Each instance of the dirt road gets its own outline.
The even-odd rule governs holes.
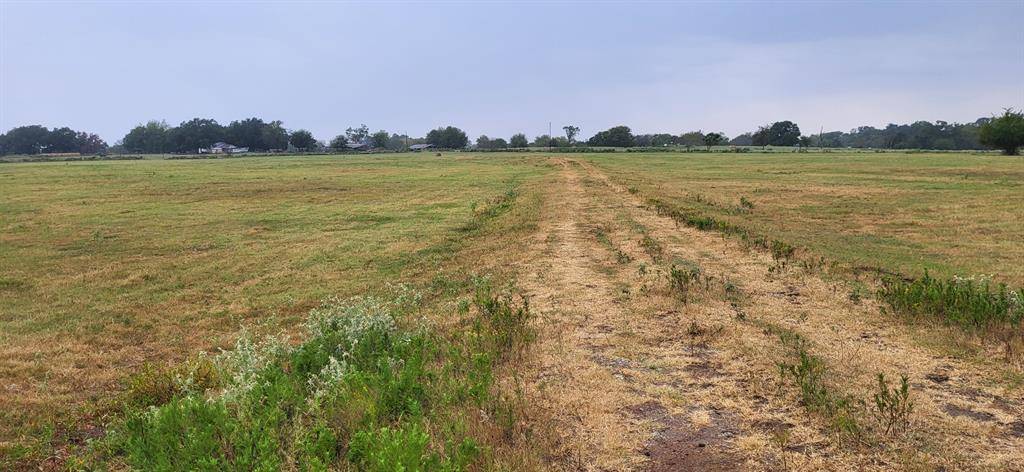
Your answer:
[[[812,272],[785,265],[721,235],[681,226],[643,206],[639,198],[612,182],[607,175],[583,161],[556,158],[561,182],[549,194],[542,223],[523,267],[521,284],[539,314],[537,352],[530,370],[530,386],[556,424],[559,466],[576,470],[1024,470],[1024,400],[1019,383],[1005,380],[1014,373],[997,361],[984,363],[962,360],[920,346],[920,329],[885,318],[871,299],[851,300],[841,282],[827,281]],[[854,436],[838,433],[827,414],[806,409],[793,380],[780,376],[779,364],[793,362],[793,349],[781,341],[780,333],[795,333],[807,341],[808,352],[824,361],[827,385],[835,395],[866,402],[855,419],[864,432]],[[906,373],[910,379],[913,408],[907,434],[886,434],[870,414],[879,372],[892,379]],[[689,275],[685,286],[670,286],[672,267]]]

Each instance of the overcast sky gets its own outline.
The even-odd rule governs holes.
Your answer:
[[[869,2],[711,3],[513,3],[171,2],[0,2],[0,129],[23,125],[65,126],[95,132],[113,144],[134,125],[155,118],[173,124],[195,117],[212,117],[223,123],[252,116],[282,120],[288,129],[306,128],[325,141],[356,124],[420,136],[438,125],[456,125],[475,136],[507,137],[521,131],[532,137],[571,123],[582,127],[584,136],[623,123],[640,132],[724,131],[731,137],[767,122],[788,119],[797,122],[805,133],[920,120],[972,121],[1009,107],[1024,108],[1024,1],[916,3]]]

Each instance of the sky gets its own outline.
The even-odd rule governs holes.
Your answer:
[[[506,137],[521,131],[532,137],[571,124],[581,127],[583,137],[622,123],[639,133],[715,130],[733,136],[777,120],[794,120],[805,133],[926,120],[966,122],[1024,104],[1024,0],[953,2],[416,2],[87,2],[0,2],[0,131],[23,125],[65,126],[97,133],[112,145],[137,124],[156,118],[174,125],[195,117],[213,118],[223,124],[253,116],[282,121],[289,130],[306,129],[324,141],[358,124],[419,137],[437,126],[455,125],[475,136]]]

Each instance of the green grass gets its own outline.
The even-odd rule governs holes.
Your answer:
[[[495,370],[500,364],[517,359],[532,339],[529,307],[495,292],[487,280],[478,278],[471,309],[463,310],[471,329],[444,334],[418,323],[419,293],[398,287],[388,295],[329,301],[309,313],[302,342],[294,345],[273,337],[258,341],[243,335],[232,349],[209,361],[213,373],[196,382],[191,370],[174,378],[178,392],[155,402],[136,402],[92,450],[101,452],[81,465],[92,466],[120,459],[136,470],[274,470],[292,466],[304,470],[328,470],[346,466],[360,470],[464,470],[472,464],[487,463],[486,436],[473,434],[466,411],[484,411],[495,417],[508,413],[495,389]]]
[[[476,239],[495,239],[481,229],[481,221],[512,210],[510,201],[532,202],[522,190],[548,173],[550,168],[534,159],[493,155],[408,155],[267,157],[201,161],[143,161],[8,164],[0,167],[0,316],[0,381],[10,394],[0,396],[0,456],[16,459],[46,452],[31,449],[74,437],[74,424],[129,386],[126,381],[146,364],[173,365],[200,351],[231,347],[243,325],[256,334],[296,330],[321,299],[335,295],[344,297],[370,292],[393,280],[464,280],[436,269]],[[529,231],[533,215],[522,214],[502,234]]]
[[[969,278],[955,278],[947,280],[935,279],[927,273],[922,277],[914,280],[906,280],[896,277],[885,277],[878,293],[880,299],[895,313],[907,316],[929,318],[971,329],[987,328],[1004,325],[1019,326],[1024,313],[1024,289],[1011,290],[1004,284],[994,285],[988,280],[976,280]]]
[[[937,276],[989,274],[998,282],[1024,286],[1024,266],[1016,262],[1024,259],[1024,207],[1020,206],[1024,187],[1024,162],[1018,157],[962,153],[827,153],[758,154],[648,153],[580,155],[647,200],[652,198],[696,227],[748,233],[767,241],[778,240],[851,267],[879,268],[918,277],[926,270]]]

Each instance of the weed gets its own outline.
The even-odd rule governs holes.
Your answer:
[[[617,263],[624,264],[632,262],[632,257],[616,246],[608,235],[609,228],[601,226],[593,229],[593,232],[597,240],[609,249],[615,255]]]
[[[739,202],[741,207],[748,210],[755,208],[753,202],[748,199],[744,196],[741,196]]]
[[[886,303],[892,312],[912,316],[932,317],[967,328],[982,328],[1002,324],[1018,326],[1024,316],[1024,301],[1022,301],[1022,290],[1011,290],[1003,283],[994,288],[988,279],[978,281],[973,278],[964,278],[956,277],[946,280],[933,278],[926,271],[924,276],[915,280],[909,280],[891,276],[883,278],[878,294],[880,299]]]
[[[674,264],[670,268],[668,275],[670,290],[679,295],[683,303],[688,303],[690,296],[690,291],[693,285],[699,283],[702,273],[700,267],[693,265],[686,267],[681,267]]]
[[[640,242],[640,245],[649,256],[656,262],[661,260],[663,253],[663,248],[661,244],[647,234],[644,234]]]
[[[862,294],[863,290],[861,286],[855,286],[848,294],[848,300],[857,305],[860,305],[862,301]]]
[[[319,470],[331,468],[343,459],[359,470],[463,470],[480,457],[482,450],[456,419],[443,419],[440,407],[458,407],[469,402],[472,408],[488,410],[505,425],[515,425],[519,403],[510,403],[493,394],[496,366],[515,358],[533,341],[528,302],[515,303],[509,294],[496,294],[485,277],[476,280],[471,328],[448,339],[407,322],[420,304],[419,294],[404,287],[392,287],[387,298],[367,297],[328,300],[308,314],[305,340],[295,345],[274,337],[258,341],[243,335],[233,349],[213,358],[200,358],[173,370],[150,369],[137,376],[130,391],[134,407],[110,430],[110,449],[134,468],[167,470],[182,469],[274,470],[292,467]],[[424,426],[432,421],[452,424],[451,430],[431,434]],[[459,310],[468,315],[470,304],[461,304]]]
[[[910,428],[910,417],[913,411],[913,403],[910,399],[908,377],[902,374],[899,386],[890,388],[883,373],[878,373],[878,393],[874,394],[874,412],[875,417],[884,429],[885,434],[904,434]]]
[[[777,262],[786,263],[792,258],[796,250],[795,247],[785,242],[778,240],[772,240],[769,249],[773,258]]]
[[[783,378],[792,377],[800,391],[801,401],[808,410],[819,413],[830,421],[830,427],[842,437],[859,438],[862,433],[862,428],[857,420],[859,413],[859,407],[862,403],[849,396],[839,394],[830,389],[824,381],[826,370],[824,363],[818,358],[812,355],[802,347],[797,349],[797,362],[793,364],[779,363],[780,374]]]

